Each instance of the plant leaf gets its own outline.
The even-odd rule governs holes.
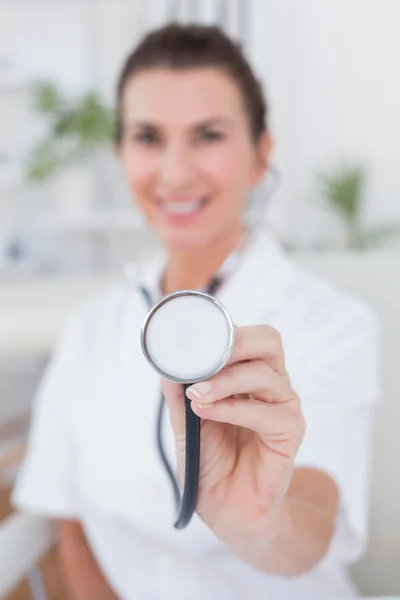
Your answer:
[[[34,86],[33,93],[34,103],[36,110],[45,116],[49,122],[51,134],[32,150],[26,168],[26,175],[28,179],[42,181],[51,176],[59,169],[80,159],[99,146],[109,145],[113,139],[116,126],[114,112],[104,104],[100,95],[96,92],[88,92],[79,99],[73,102],[68,102],[54,84],[45,82],[39,82]]]
[[[90,92],[83,97],[76,109],[75,119],[76,133],[79,137],[83,145],[100,145],[111,142],[114,129],[114,121],[113,112],[104,105],[99,95],[95,92]]]
[[[41,182],[47,179],[56,172],[60,164],[60,158],[49,140],[45,140],[36,146],[31,153],[31,154],[26,166],[26,176],[28,180]]]
[[[66,135],[73,135],[75,132],[75,116],[73,112],[69,111],[64,111],[66,112],[61,113],[53,124],[52,130],[54,139]]]
[[[317,177],[321,187],[322,192],[328,204],[334,211],[339,213],[349,224],[353,224],[358,221],[361,204],[361,200],[365,176],[365,169],[361,166],[356,165],[354,166],[342,164],[327,171],[317,173]]]
[[[45,115],[50,115],[55,114],[62,109],[64,102],[60,91],[54,83],[46,82],[37,82],[33,84],[33,106],[36,111]]]
[[[363,244],[364,247],[375,247],[387,239],[396,236],[400,236],[400,222],[395,224],[391,224],[383,225],[377,227],[362,234]]]

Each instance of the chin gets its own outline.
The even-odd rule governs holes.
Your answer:
[[[210,229],[199,231],[193,231],[193,228],[188,228],[184,227],[182,228],[170,228],[159,230],[156,229],[155,232],[165,247],[168,248],[178,250],[189,250],[201,247],[207,245],[211,240],[213,236],[210,234]]]

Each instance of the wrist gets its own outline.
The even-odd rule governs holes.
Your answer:
[[[261,515],[258,519],[254,520],[252,524],[244,530],[236,527],[229,539],[224,540],[235,555],[252,565],[256,568],[263,571],[269,572],[269,566],[277,548],[284,544],[284,540],[288,540],[291,538],[292,524],[289,501],[286,496],[279,505],[265,515]]]

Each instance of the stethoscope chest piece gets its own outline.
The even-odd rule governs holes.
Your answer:
[[[217,373],[227,364],[233,351],[235,330],[231,317],[225,307],[213,296],[207,293],[190,290],[183,290],[164,297],[152,308],[146,317],[141,334],[141,344],[144,355],[149,363],[161,376],[184,385],[185,390],[193,383],[206,380]],[[200,462],[200,419],[193,411],[189,400],[185,395],[186,438],[185,483],[175,528],[182,529],[189,523],[196,509]],[[164,464],[171,479],[179,502],[179,488],[161,446],[159,422],[158,427],[158,441]]]
[[[163,297],[151,310],[146,317],[141,336],[141,342],[144,355],[152,367],[163,377],[184,384],[193,383],[207,379],[214,375],[224,367],[230,358],[234,344],[234,325],[226,308],[212,295],[192,290],[183,290]]]

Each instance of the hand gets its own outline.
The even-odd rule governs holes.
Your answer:
[[[187,391],[193,411],[202,419],[200,470],[197,512],[204,522],[222,539],[234,545],[236,540],[251,539],[261,527],[268,535],[268,527],[272,532],[275,516],[288,490],[294,470],[294,461],[305,431],[305,426],[299,399],[293,390],[285,366],[284,353],[281,338],[278,332],[269,325],[237,327],[234,351],[226,367],[208,381],[193,385]],[[175,436],[179,476],[183,481],[185,457],[185,419],[183,386],[163,379],[162,386],[170,411],[170,417]]]

